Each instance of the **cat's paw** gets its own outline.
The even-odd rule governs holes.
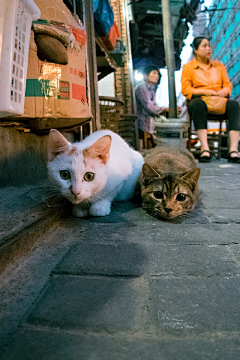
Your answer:
[[[82,207],[77,206],[73,206],[72,212],[73,216],[78,217],[87,217],[88,215],[88,210],[84,209],[80,208]]]
[[[92,205],[89,210],[89,215],[94,216],[106,216],[110,214],[111,208],[111,201],[106,200],[102,200]]]

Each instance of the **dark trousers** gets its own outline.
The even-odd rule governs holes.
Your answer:
[[[208,118],[207,105],[199,96],[188,101],[187,106],[189,114],[191,119],[194,123],[195,130],[203,129],[207,129],[207,120],[212,121]],[[226,106],[226,111],[224,115],[223,114],[224,119],[228,120],[227,125],[228,131],[235,130],[240,131],[240,108],[238,102],[232,100],[228,100]]]

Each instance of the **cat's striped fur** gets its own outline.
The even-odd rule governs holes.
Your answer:
[[[143,166],[142,173],[138,180],[141,186],[142,206],[149,214],[157,218],[172,219],[185,214],[193,210],[197,203],[199,196],[198,180],[200,174],[200,170],[197,166],[194,158],[191,153],[186,150],[160,146],[151,150],[145,158],[145,162]]]

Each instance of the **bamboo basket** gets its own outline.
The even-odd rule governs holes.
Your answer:
[[[130,114],[121,114],[120,117],[120,119],[118,127],[118,133],[131,147],[135,148],[136,146],[136,137],[135,122],[137,118],[137,116]]]
[[[108,129],[116,133],[118,133],[118,127],[120,119],[120,115],[122,111],[122,107],[123,103],[122,101],[114,97],[109,97],[101,96],[99,97],[100,111],[101,129]]]

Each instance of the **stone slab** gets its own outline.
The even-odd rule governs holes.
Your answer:
[[[120,243],[108,244],[86,243],[81,243],[72,247],[52,272],[58,274],[87,275],[122,276],[161,275],[188,276],[194,276],[198,277],[205,276],[232,276],[240,273],[240,267],[236,262],[234,258],[228,250],[228,246],[198,245],[191,246],[181,245],[170,245],[154,244],[140,245],[136,243]]]
[[[150,282],[150,298],[148,307],[149,311],[149,329],[158,333],[166,332],[170,334],[185,336],[207,332],[215,332],[215,333],[227,331],[233,332],[240,331],[240,307],[238,306],[240,294],[240,278],[236,277],[228,278],[212,277],[203,279],[197,278],[164,278],[152,279]]]
[[[81,243],[74,246],[57,266],[52,273],[59,274],[86,275],[122,276],[140,276],[144,274],[149,261],[148,258],[147,249],[136,243],[116,243],[112,244],[86,243]]]
[[[199,185],[202,191],[210,193],[214,190],[218,189],[229,190],[239,190],[239,176],[233,177],[232,174],[225,175],[219,176],[212,176],[202,175],[201,173],[199,180]]]
[[[64,360],[125,360],[196,360],[239,360],[240,344],[240,339],[228,337],[227,339],[218,338],[186,339],[164,340],[160,338],[154,339],[134,338],[136,339],[105,336],[81,335],[48,331],[41,331],[33,329],[20,329],[10,345],[2,355],[0,360]]]
[[[155,219],[147,224],[139,222],[135,224],[131,222],[126,222],[123,227],[122,224],[109,224],[91,223],[90,221],[72,218],[70,223],[69,232],[74,222],[80,229],[83,225],[86,230],[81,234],[79,236],[79,241],[91,243],[95,242],[103,243],[124,242],[130,243],[132,242],[146,245],[151,243],[185,245],[194,244],[225,245],[233,243],[240,243],[239,228],[238,224],[195,224],[194,226],[190,224],[174,224],[167,222],[162,222]]]
[[[240,174],[240,168],[239,164],[235,164],[227,163],[229,162],[225,159],[221,159],[220,161],[216,159],[212,159],[211,163],[198,163],[197,166],[201,168],[201,173],[200,178],[204,175],[210,176],[214,175],[217,176],[221,176],[236,175],[236,176]]]
[[[220,209],[209,209],[205,210],[205,212],[208,218],[211,222],[212,223],[233,223],[240,224],[240,209],[224,209],[218,208]]]
[[[229,248],[229,250],[233,255],[238,263],[240,264],[240,246],[238,245],[231,245]]]
[[[76,329],[80,330],[113,333],[119,331],[134,333],[138,331],[142,326],[141,319],[145,302],[146,291],[146,287],[142,280],[134,279],[100,278],[65,276],[53,277],[50,281],[47,288],[37,304],[35,305],[27,319],[28,324],[41,325],[45,325],[63,329]]]
[[[202,191],[201,201],[206,209],[210,208],[211,209],[239,209],[239,214],[240,212],[240,189],[238,190],[223,190],[215,189],[217,190],[212,190],[210,194],[207,192]]]

